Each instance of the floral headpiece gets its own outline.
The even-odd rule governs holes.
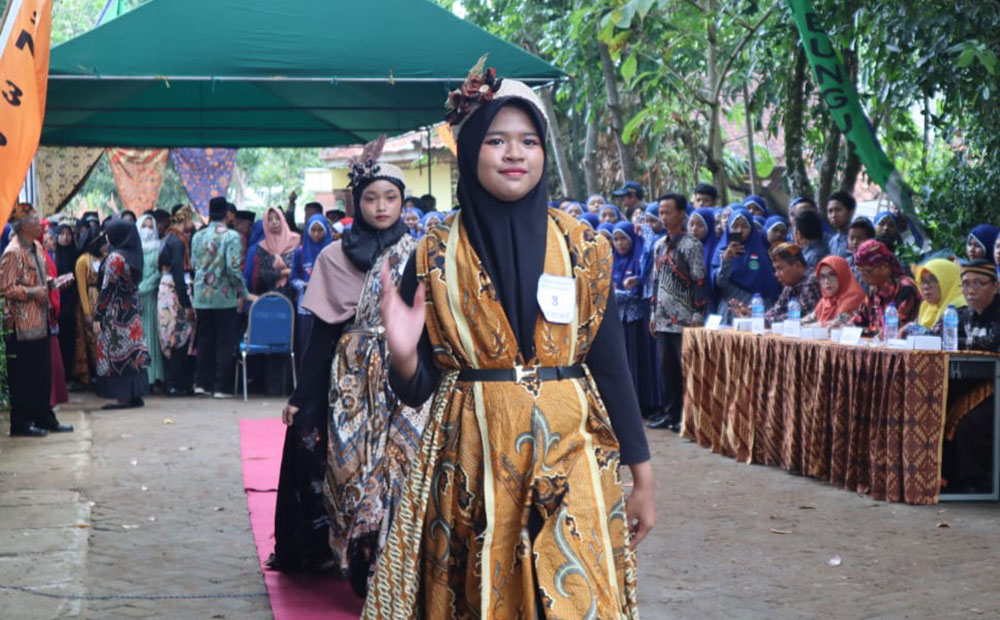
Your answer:
[[[476,108],[493,100],[500,89],[504,78],[497,77],[495,68],[484,69],[488,54],[484,54],[472,68],[463,84],[457,89],[449,93],[445,106],[447,111],[445,119],[450,125],[458,125]]]
[[[394,180],[405,186],[405,180],[401,169],[396,166],[379,161],[387,137],[383,134],[377,139],[365,145],[360,156],[351,159],[348,163],[349,168],[348,173],[349,182],[348,187],[355,191],[376,179],[385,179]]]
[[[16,222],[26,217],[35,213],[35,210],[32,204],[28,203],[17,203],[13,208],[9,217],[9,221]]]
[[[471,70],[462,86],[449,94],[445,105],[447,112],[445,119],[450,125],[456,142],[462,127],[472,113],[484,104],[497,100],[509,98],[520,99],[529,103],[538,111],[545,123],[543,131],[547,131],[549,120],[544,106],[536,93],[526,83],[512,79],[505,79],[497,76],[494,68],[484,69],[487,56],[483,55]]]
[[[171,222],[175,224],[181,224],[194,220],[194,209],[189,205],[185,205],[176,211],[171,217]]]

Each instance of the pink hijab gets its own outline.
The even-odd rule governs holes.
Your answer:
[[[301,237],[298,233],[293,233],[290,229],[283,213],[278,209],[273,207],[266,210],[263,224],[264,234],[264,238],[259,245],[269,253],[275,256],[280,256],[292,251],[299,246]],[[269,232],[268,220],[269,216],[273,212],[277,214],[281,222],[281,230],[278,234]]]

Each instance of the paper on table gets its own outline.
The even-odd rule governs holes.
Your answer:
[[[857,345],[861,338],[863,331],[861,327],[846,327],[841,331],[839,343],[847,345]]]
[[[705,325],[706,329],[713,330],[718,330],[722,323],[722,316],[717,314],[713,314],[708,316]]]

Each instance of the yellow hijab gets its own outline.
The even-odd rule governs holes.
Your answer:
[[[925,299],[921,304],[917,322],[922,326],[929,328],[933,328],[941,318],[949,304],[959,308],[967,305],[966,301],[961,290],[961,279],[959,266],[951,261],[943,259],[934,259],[916,268],[916,278],[918,285],[925,273],[930,272],[938,281],[941,292],[941,298],[939,304],[931,304]]]

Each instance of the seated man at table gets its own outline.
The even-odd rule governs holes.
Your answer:
[[[901,329],[918,317],[921,300],[917,286],[906,274],[900,262],[880,240],[872,239],[862,243],[855,253],[855,264],[860,271],[862,282],[868,286],[868,296],[851,320],[851,325],[863,328],[863,333],[865,337],[882,336],[884,324],[884,313],[890,303],[894,303],[898,314],[898,324]]]
[[[946,441],[944,448],[943,477],[948,481],[947,492],[987,492],[991,489],[993,424],[994,420],[994,395],[964,414],[958,424],[952,441]],[[961,270],[961,287],[968,305],[959,309],[959,345],[961,350],[1000,352],[1000,290],[995,265],[987,259],[978,259],[963,264]]]
[[[801,311],[800,317],[804,317],[812,312],[821,297],[821,292],[814,274],[807,266],[802,247],[791,243],[780,243],[769,252],[776,279],[783,288],[775,303],[765,314],[765,320],[768,324],[778,321],[784,321],[788,314],[788,305],[792,298],[797,298]],[[740,304],[733,309],[733,313],[739,316],[751,316],[751,309],[745,304]]]

